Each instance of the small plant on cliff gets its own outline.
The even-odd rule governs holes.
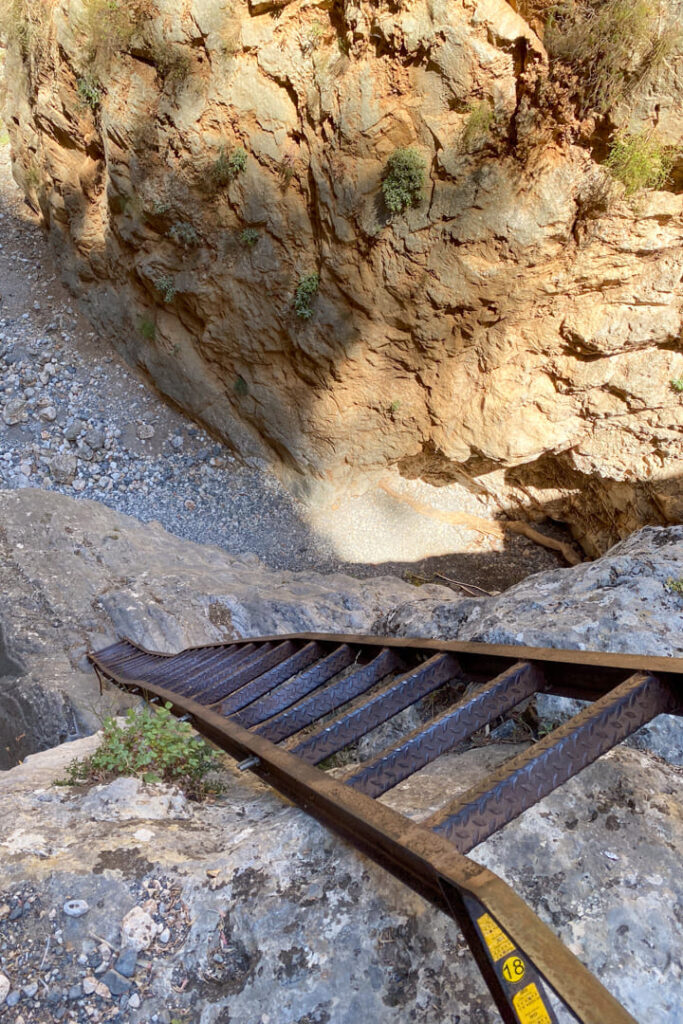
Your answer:
[[[683,596],[683,579],[675,579],[671,577],[666,580],[665,587],[670,593],[672,593]]]
[[[107,69],[114,55],[128,49],[135,35],[146,21],[150,20],[156,12],[152,0],[83,0],[81,26],[87,41],[86,64],[92,69],[102,72]]]
[[[249,247],[253,246],[258,242],[259,236],[259,232],[253,228],[245,228],[240,235],[240,241],[245,245]]]
[[[77,92],[79,97],[92,111],[96,111],[100,106],[102,96],[101,89],[96,79],[90,76],[85,76],[77,80]]]
[[[164,707],[156,709],[147,707],[140,711],[129,709],[122,727],[112,717],[104,721],[101,744],[93,754],[82,760],[75,760],[68,766],[66,778],[58,782],[63,785],[76,785],[84,783],[104,783],[121,776],[133,776],[141,778],[146,782],[164,782],[177,785],[191,798],[202,800],[209,794],[220,792],[221,787],[214,774],[220,767],[216,753],[204,741],[197,737],[189,723],[180,721],[171,714],[171,704],[167,703]]]
[[[184,48],[175,44],[164,41],[156,44],[153,50],[152,56],[158,72],[164,82],[176,86],[182,84],[189,76],[192,65],[191,58]]]
[[[319,276],[316,272],[305,276],[301,278],[297,287],[294,300],[294,308],[297,316],[303,319],[309,319],[313,316],[312,302],[319,289]]]
[[[485,99],[470,105],[468,116],[464,124],[462,138],[463,147],[468,150],[477,143],[481,142],[489,136],[494,122],[494,112],[491,106]]]
[[[227,185],[246,169],[247,157],[246,151],[241,147],[236,148],[228,156],[225,147],[221,146],[217,157],[210,170],[210,179],[215,188],[219,188]]]
[[[670,380],[670,387],[673,392],[678,393],[683,393],[683,377],[679,378],[675,378]]]
[[[156,288],[160,292],[165,303],[170,303],[176,295],[176,289],[174,279],[169,275],[165,275],[156,279],[154,283]]]
[[[249,389],[246,381],[240,374],[235,380],[234,385],[234,389],[236,394],[241,397],[245,397],[248,393]]]
[[[625,185],[627,196],[643,188],[659,189],[665,185],[670,173],[673,162],[672,154],[668,148],[663,145],[653,131],[643,131],[635,133],[624,132],[616,134],[611,142],[607,165],[615,178]]]
[[[425,177],[426,165],[419,153],[414,148],[399,148],[392,153],[387,162],[382,187],[385,202],[388,209],[393,213],[400,213],[410,206],[417,205],[422,198],[422,193]]]
[[[391,402],[389,407],[389,411],[392,416],[396,414],[400,410],[401,406],[401,400],[396,399]]]
[[[199,245],[199,237],[193,225],[188,222],[176,222],[171,227],[169,231],[169,237],[173,239],[176,243],[183,245],[185,247],[193,247]]]
[[[139,330],[141,335],[147,340],[153,340],[155,337],[155,322],[148,317],[143,317],[139,324]]]
[[[663,25],[658,0],[563,0],[552,7],[546,26],[544,42],[552,58],[570,67],[574,73],[571,86],[580,114],[586,114],[590,109],[603,114],[625,99],[657,70],[675,49],[681,32],[674,26]]]

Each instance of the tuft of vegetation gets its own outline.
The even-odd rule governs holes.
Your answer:
[[[139,329],[141,336],[148,340],[154,340],[156,330],[154,321],[148,317],[143,317],[139,324]]]
[[[422,200],[426,166],[419,153],[414,148],[400,148],[395,150],[388,159],[382,184],[382,190],[387,208],[393,213],[399,213],[411,206],[417,205]]]
[[[190,56],[184,47],[165,41],[156,44],[152,53],[153,60],[159,74],[165,83],[169,83],[176,86],[182,84],[189,76],[192,65]]]
[[[235,381],[234,386],[235,393],[241,397],[245,397],[248,393],[249,389],[246,380],[240,375],[238,375]]]
[[[278,174],[281,186],[283,190],[287,189],[294,175],[295,169],[293,156],[289,155],[285,155],[280,162],[278,170]]]
[[[66,778],[57,782],[62,785],[76,785],[86,783],[105,783],[120,776],[137,777],[148,783],[161,782],[178,785],[190,799],[202,800],[212,793],[219,793],[222,787],[217,779],[210,778],[220,767],[216,752],[195,735],[191,725],[180,721],[171,714],[172,705],[167,702],[163,708],[146,707],[139,711],[129,709],[123,727],[112,718],[105,719],[101,744],[95,752],[85,759],[72,761],[67,770]]]
[[[671,593],[683,596],[683,579],[674,579],[673,577],[669,577],[665,584],[665,588]]]
[[[210,175],[211,181],[215,188],[224,187],[234,180],[239,174],[246,170],[247,154],[243,147],[235,148],[228,156],[225,147],[221,146],[218,157],[210,169]]]
[[[93,73],[102,73],[107,69],[116,54],[128,50],[134,37],[148,20],[154,17],[156,10],[153,0],[83,0],[81,28],[86,38],[85,63]]]
[[[468,116],[464,124],[462,138],[463,145],[467,151],[477,143],[481,142],[489,136],[494,122],[494,112],[489,102],[484,99],[470,105]]]
[[[397,413],[400,409],[402,404],[400,400],[396,399],[391,402],[389,408],[389,412],[393,415]]]
[[[250,247],[255,245],[258,241],[259,237],[259,232],[253,228],[245,228],[240,235],[240,241],[245,245]]]
[[[301,49],[303,53],[308,53],[318,48],[322,41],[324,36],[324,27],[319,21],[315,21],[310,27],[305,38],[301,44]]]
[[[45,3],[26,0],[0,0],[0,39],[5,45],[17,47],[24,61],[31,59],[39,64],[48,50],[49,22],[49,9]]]
[[[154,283],[156,288],[160,292],[165,303],[170,303],[176,295],[176,289],[173,277],[169,275],[165,275],[156,279]]]
[[[673,157],[670,149],[662,144],[654,131],[633,132],[618,132],[611,142],[607,165],[616,179],[624,184],[627,196],[645,188],[662,189],[667,182],[673,163]]]
[[[196,230],[192,224],[188,222],[176,222],[171,227],[168,233],[170,237],[178,244],[182,245],[187,248],[199,245],[199,236]]]
[[[552,58],[570,66],[574,72],[573,89],[580,114],[584,115],[592,110],[603,115],[630,95],[636,87],[642,84],[658,69],[674,50],[680,37],[680,30],[671,26],[662,27],[658,0],[561,0],[551,8],[544,35],[544,42]]]
[[[101,89],[96,79],[89,76],[77,79],[77,92],[79,97],[92,111],[96,111],[100,107],[102,96]]]
[[[679,378],[675,378],[670,380],[670,387],[673,392],[678,393],[683,393],[683,377]]]
[[[294,307],[296,315],[303,319],[309,319],[313,316],[312,302],[319,289],[319,276],[316,272],[305,276],[300,279],[295,295],[294,302]]]

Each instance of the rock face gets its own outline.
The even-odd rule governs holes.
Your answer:
[[[462,598],[443,586],[417,587],[391,577],[359,580],[343,576],[268,571],[254,557],[234,558],[223,550],[174,538],[155,523],[143,524],[101,505],[29,488],[0,494],[0,696],[3,766],[83,731],[95,729],[98,716],[122,707],[122,697],[108,691],[102,699],[84,655],[124,634],[148,649],[174,652],[190,646],[242,637],[292,632],[375,633],[683,656],[683,597],[670,584],[683,577],[683,527],[646,528],[595,563],[535,575],[498,597],[483,599]],[[636,738],[672,761],[683,761],[683,724],[663,715]]]
[[[65,1006],[96,1009],[128,1024],[189,1016],[200,1024],[336,1024],[457,1021],[496,1024],[499,1020],[457,927],[383,871],[250,777],[227,767],[225,795],[212,805],[192,806],[190,816],[157,813],[169,803],[166,788],[146,787],[145,818],[138,787],[127,805],[118,782],[81,795],[51,787],[70,758],[91,751],[93,737],[33,757],[0,778],[0,974],[21,997],[24,1015],[49,1000],[48,1015]],[[679,927],[675,908],[682,895],[678,852],[683,841],[680,772],[641,752],[619,748],[472,852],[475,859],[502,875],[598,976],[638,1020],[678,1021],[681,1012]],[[511,753],[510,746],[484,748],[441,759],[383,798],[394,807],[418,819]],[[73,900],[84,900],[90,909],[80,917],[66,916],[62,907]],[[30,987],[55,967],[47,992]],[[95,799],[106,812],[92,822],[87,809]],[[560,1012],[561,1024],[574,1019]]]
[[[683,377],[681,351],[683,196],[665,190],[604,202],[606,173],[590,155],[606,145],[550,111],[547,56],[537,34],[504,0],[416,0],[395,6],[347,1],[330,9],[293,0],[284,4],[126,0],[130,24],[124,40],[91,13],[114,6],[59,1],[40,7],[44,14],[8,53],[8,115],[17,179],[42,212],[73,288],[83,296],[92,315],[166,394],[244,452],[275,456],[299,486],[314,478],[345,487],[354,476],[397,464],[404,473],[442,482],[471,478],[506,506],[565,517],[589,553],[598,553],[642,524],[680,522],[683,404],[669,382]],[[661,122],[667,143],[681,147],[680,80],[671,61],[634,101],[635,127]],[[401,146],[417,150],[427,167],[422,200],[393,218],[382,202],[381,180],[388,157]],[[298,316],[293,304],[301,281],[317,275],[320,287]],[[666,17],[680,18],[680,0],[669,0]]]

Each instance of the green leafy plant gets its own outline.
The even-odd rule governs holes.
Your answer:
[[[389,412],[393,415],[399,411],[401,407],[401,400],[396,399],[391,402],[389,408]]]
[[[253,228],[245,228],[240,235],[240,241],[245,245],[250,247],[255,245],[258,241],[259,237],[259,232]]]
[[[668,179],[673,163],[673,157],[669,148],[664,146],[653,131],[642,131],[637,133],[623,132],[617,133],[611,142],[607,165],[616,179],[625,185],[627,196],[643,188],[661,189]]]
[[[678,393],[683,393],[683,377],[679,378],[675,378],[670,380],[670,387],[673,392]]]
[[[211,793],[221,792],[220,782],[210,776],[220,768],[216,753],[201,739],[197,737],[189,723],[180,721],[171,714],[172,705],[167,703],[161,708],[129,709],[122,727],[112,717],[105,719],[101,744],[95,752],[85,759],[72,761],[68,767],[66,777],[57,784],[74,785],[85,783],[104,783],[120,776],[132,776],[141,778],[146,782],[164,782],[177,785],[191,798],[201,800]]]
[[[550,9],[543,40],[552,58],[570,66],[574,73],[571,87],[581,115],[591,110],[604,114],[629,95],[658,69],[677,46],[681,31],[676,26],[663,24],[658,0],[561,0]]]
[[[237,395],[244,398],[248,393],[248,385],[245,379],[241,375],[236,378],[234,385],[234,389]]]
[[[188,222],[176,222],[171,227],[168,233],[170,237],[177,243],[187,247],[193,247],[199,245],[199,237],[196,230],[192,224]]]
[[[218,157],[210,169],[210,177],[214,187],[219,188],[227,185],[246,169],[247,157],[246,151],[241,147],[236,148],[228,156],[225,147],[221,146]]]
[[[297,316],[303,319],[309,319],[313,316],[312,302],[319,289],[319,276],[316,272],[305,276],[301,278],[297,287],[294,300],[294,308]]]
[[[94,111],[98,109],[101,103],[102,94],[101,89],[96,79],[91,76],[87,76],[77,79],[77,92],[79,97],[90,109]]]
[[[165,275],[155,279],[155,287],[161,292],[164,302],[167,303],[171,302],[175,296],[176,290],[174,279],[169,275]]]
[[[494,111],[488,101],[482,100],[472,104],[469,108],[469,114],[464,124],[462,138],[463,144],[466,149],[470,149],[475,144],[482,141],[489,136],[494,122]]]
[[[417,205],[422,198],[422,193],[425,177],[426,165],[419,153],[414,148],[399,148],[392,153],[387,162],[382,187],[385,202],[388,209],[393,213],[400,213],[410,206]]]
[[[666,580],[665,587],[670,593],[672,593],[683,596],[683,579],[675,579],[671,577]]]
[[[153,340],[155,337],[155,330],[156,330],[154,321],[147,317],[143,317],[139,324],[139,330],[141,335],[148,340]]]

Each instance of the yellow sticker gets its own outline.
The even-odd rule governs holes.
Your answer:
[[[525,974],[525,962],[518,956],[509,956],[502,965],[502,972],[504,977],[509,983],[514,984],[519,983],[523,978]]]
[[[488,914],[485,914],[476,920],[492,957],[495,963],[504,956],[515,951],[515,947],[505,934]]]
[[[552,1020],[547,1011],[542,998],[535,984],[531,983],[515,995],[512,1000],[514,1008],[519,1018],[520,1024],[552,1024]]]

